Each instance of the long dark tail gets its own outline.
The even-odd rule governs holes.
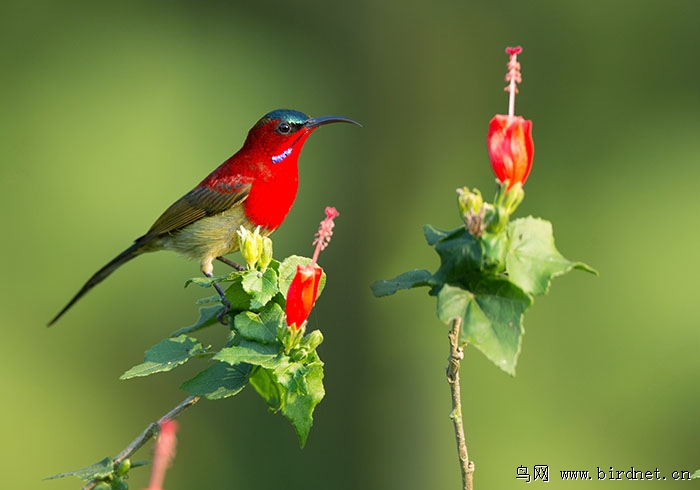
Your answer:
[[[143,243],[137,240],[133,245],[125,250],[95,273],[59,313],[46,325],[50,327],[66,313],[70,308],[90,290],[105,279],[118,268],[127,262],[144,252],[143,248]]]

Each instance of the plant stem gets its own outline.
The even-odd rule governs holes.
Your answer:
[[[462,320],[461,318],[454,318],[452,324],[452,328],[448,335],[450,343],[450,354],[448,359],[449,363],[446,369],[447,379],[451,389],[452,409],[450,416],[453,422],[455,432],[463,486],[463,490],[473,490],[473,481],[474,463],[469,460],[468,451],[465,438],[462,417],[460,383],[459,373],[460,363],[464,356],[463,348],[459,346],[459,337]]]
[[[158,433],[160,424],[166,420],[170,420],[174,419],[187,409],[199,401],[200,396],[190,396],[162,417],[156,422],[151,423],[144,431],[113,459],[113,466],[116,470],[120,463],[131,456],[147,442]],[[80,490],[91,490],[102,480],[94,479],[83,486]]]

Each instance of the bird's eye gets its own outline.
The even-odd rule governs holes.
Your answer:
[[[281,122],[277,127],[277,132],[281,134],[289,134],[291,131],[291,125],[285,122]]]

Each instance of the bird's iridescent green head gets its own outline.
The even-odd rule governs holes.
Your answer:
[[[301,112],[289,109],[277,109],[263,116],[254,127],[253,130],[258,130],[261,128],[273,129],[276,133],[282,136],[292,135],[302,129],[308,130],[312,130],[322,125],[335,122],[345,122],[359,125],[359,123],[347,118],[336,116],[325,116],[313,118]]]
[[[293,110],[287,109],[276,109],[263,116],[262,120],[274,120],[280,122],[285,122],[299,126],[303,125],[309,118],[309,116],[301,112]]]
[[[345,122],[359,125],[359,123],[347,118],[336,116],[324,116],[314,118],[298,111],[287,109],[277,109],[263,116],[250,131],[245,144],[247,148],[256,147],[268,155],[272,164],[276,164],[286,160],[288,156],[295,154],[291,161],[295,162],[305,140],[314,130],[323,125],[336,122]]]
[[[268,113],[260,119],[253,129],[268,132],[274,131],[280,136],[287,136],[295,133],[302,129],[309,118],[307,115],[298,111],[287,109],[278,109]]]

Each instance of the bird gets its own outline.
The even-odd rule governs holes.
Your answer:
[[[97,271],[47,325],[52,326],[83,296],[124,264],[145,253],[169,249],[187,258],[199,261],[201,272],[208,277],[213,277],[213,261],[218,259],[230,265],[237,265],[222,256],[238,250],[237,230],[242,226],[251,230],[260,227],[261,235],[268,235],[281,225],[293,205],[298,189],[298,159],[303,146],[310,134],[319,127],[327,124],[341,122],[362,126],[354,120],[338,116],[310,117],[299,111],[287,109],[277,109],[266,114],[250,129],[242,147],[207,176],[195,187],[167,208],[144,235],[137,238],[134,243]],[[225,307],[219,316],[220,322],[228,304],[220,286],[214,283]]]

